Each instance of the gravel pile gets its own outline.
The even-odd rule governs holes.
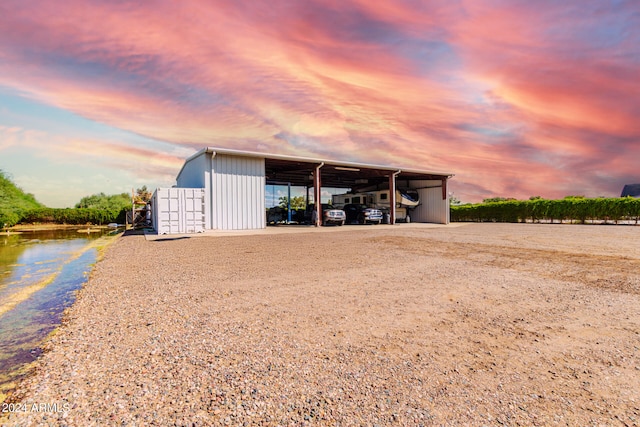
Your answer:
[[[58,332],[51,337],[33,375],[22,383],[0,425],[252,426],[640,425],[640,285],[639,227],[476,224],[434,228],[411,224],[392,230],[366,226],[342,227],[334,233],[311,229],[300,233],[195,238],[149,241],[139,235],[123,236],[107,250]]]

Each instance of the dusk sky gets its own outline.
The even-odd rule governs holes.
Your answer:
[[[320,1],[272,0],[268,2],[232,0],[182,1],[71,0],[57,1],[3,0],[0,4],[0,167],[23,189],[51,208],[73,206],[81,197],[99,192],[120,193],[145,185],[151,188],[172,186],[185,158],[206,146],[452,172],[450,191],[463,202],[477,202],[489,197],[556,198],[573,195],[618,197],[624,184],[640,182],[640,1],[591,0],[443,0],[439,1],[361,0]]]

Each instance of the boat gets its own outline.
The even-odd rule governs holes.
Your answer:
[[[396,202],[400,204],[401,207],[405,207],[412,208],[418,206],[420,203],[418,193],[414,191],[410,191],[404,192],[400,191],[396,191]]]

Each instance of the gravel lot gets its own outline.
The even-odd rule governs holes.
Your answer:
[[[455,224],[448,226],[404,225],[307,228],[281,234],[279,226],[254,235],[215,235],[150,241],[139,235],[123,236],[108,249],[57,333],[49,340],[35,372],[12,397],[14,413],[4,414],[4,425],[110,425],[353,426],[510,425],[628,426],[640,424],[640,227],[521,224]]]

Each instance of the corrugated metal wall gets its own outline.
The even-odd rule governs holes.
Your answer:
[[[449,199],[447,194],[445,199],[442,198],[442,180],[417,180],[410,182],[410,187],[416,189],[419,195],[421,203],[410,214],[412,222],[422,222],[448,224],[450,220]]]
[[[211,229],[229,230],[260,229],[266,227],[265,195],[265,162],[264,158],[249,157],[217,154],[212,159],[211,189],[212,193],[211,210]]]
[[[205,191],[201,188],[159,188],[154,193],[152,198],[153,220],[153,224],[154,228],[158,234],[192,233],[203,232],[205,228]]]
[[[206,172],[209,168],[208,159],[210,155],[203,153],[200,155],[185,163],[177,179],[177,187],[186,188],[202,188],[206,186]]]

